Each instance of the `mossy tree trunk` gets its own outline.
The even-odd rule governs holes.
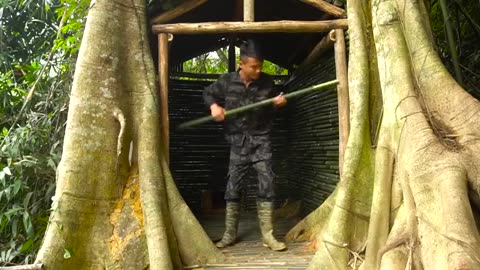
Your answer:
[[[211,242],[181,197],[172,179],[161,148],[158,85],[147,39],[146,9],[144,0],[97,0],[92,3],[76,68],[70,104],[62,159],[58,169],[57,184],[50,221],[37,261],[43,263],[46,269],[181,269],[182,265],[222,261],[224,257]]]
[[[288,239],[313,240],[317,251],[309,269],[348,269],[360,266],[363,270],[380,269],[480,269],[479,209],[476,203],[480,189],[480,127],[480,103],[460,87],[444,67],[435,51],[427,13],[422,1],[409,0],[348,1],[349,32],[350,36],[349,79],[351,115],[351,129],[341,179],[334,193],[316,210],[289,232]]]

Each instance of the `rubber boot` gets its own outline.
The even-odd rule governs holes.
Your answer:
[[[227,202],[226,207],[226,213],[225,226],[226,228],[222,239],[215,244],[219,248],[223,248],[228,246],[234,244],[236,239],[239,221],[240,206],[240,202]]]
[[[273,202],[265,201],[257,201],[257,210],[263,241],[263,245],[275,251],[279,251],[286,250],[287,247],[285,243],[278,241],[273,235],[273,221],[272,217],[273,207]]]

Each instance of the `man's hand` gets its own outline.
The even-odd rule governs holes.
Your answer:
[[[224,108],[216,104],[212,104],[210,107],[211,112],[211,116],[213,117],[215,121],[219,122],[224,120],[225,118],[225,112]]]
[[[286,98],[282,95],[282,92],[281,94],[277,96],[273,99],[273,103],[275,107],[279,108],[285,106],[287,102]]]

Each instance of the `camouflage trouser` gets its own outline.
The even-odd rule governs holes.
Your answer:
[[[270,139],[268,135],[255,136],[235,135],[228,138],[231,144],[229,169],[227,187],[226,185],[225,199],[228,201],[238,201],[241,197],[241,190],[243,186],[250,168],[252,167],[256,170],[258,178],[258,199],[270,201],[274,199],[274,174],[272,170],[272,155]]]

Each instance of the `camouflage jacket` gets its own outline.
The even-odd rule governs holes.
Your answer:
[[[241,79],[238,71],[222,75],[217,81],[206,87],[203,93],[203,97],[205,102],[208,107],[214,103],[224,107],[227,111],[239,107],[258,102],[270,98],[274,97],[280,93],[274,88],[273,79],[268,74],[262,73],[259,79],[252,82],[247,88]],[[234,116],[229,117],[225,122],[225,130],[227,138],[238,137],[238,135],[268,135],[272,128],[275,109],[273,105],[250,110],[250,111]]]

